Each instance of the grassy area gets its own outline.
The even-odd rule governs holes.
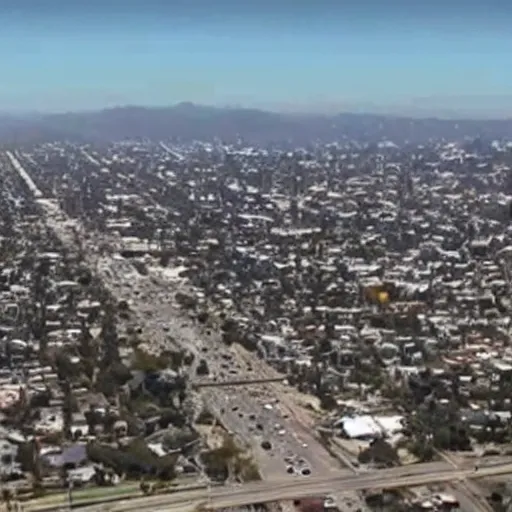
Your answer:
[[[73,505],[88,504],[93,502],[112,501],[138,497],[142,496],[139,482],[124,482],[117,486],[109,487],[95,487],[75,490],[72,495]],[[68,503],[68,496],[67,492],[62,492],[26,501],[23,505],[23,509],[27,512],[33,512],[50,507],[63,505]],[[178,490],[185,487],[177,485]],[[185,486],[188,487],[196,487],[194,486]]]
[[[80,501],[101,498],[105,498],[135,494],[140,494],[139,486],[139,482],[131,482],[116,486],[108,487],[96,487],[81,489],[77,489],[72,492],[73,501]],[[28,501],[27,504],[34,505],[44,505],[62,502],[67,502],[68,498],[68,492],[60,492]]]
[[[74,500],[92,499],[96,498],[130,494],[136,493],[140,493],[140,487],[138,483],[136,484],[131,484],[126,486],[102,487],[104,488],[99,487],[80,490],[74,491],[72,495]]]

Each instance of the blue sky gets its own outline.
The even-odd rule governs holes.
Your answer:
[[[456,114],[486,116],[512,116],[512,29],[512,3],[498,0],[477,1],[363,0],[215,0],[81,0],[1,0],[0,5],[0,111],[58,111],[92,109],[118,105],[166,105],[184,101],[220,105],[238,105],[286,110],[365,110],[423,114]]]

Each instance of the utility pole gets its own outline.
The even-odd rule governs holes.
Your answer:
[[[68,507],[71,512],[72,508],[72,499],[73,481],[69,478],[69,474],[68,476]]]

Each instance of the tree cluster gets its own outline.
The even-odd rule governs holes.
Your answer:
[[[168,455],[160,457],[153,453],[141,439],[137,439],[124,448],[117,449],[107,445],[103,445],[95,442],[88,444],[87,449],[88,458],[94,462],[103,464],[105,466],[113,469],[118,475],[125,475],[129,477],[138,478],[144,475],[156,477],[163,480],[170,480],[174,479],[176,475],[175,470],[177,456],[173,455]]]

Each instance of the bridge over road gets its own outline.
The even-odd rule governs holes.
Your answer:
[[[192,387],[196,388],[219,387],[246,386],[280,382],[284,384],[285,378],[283,377],[276,377],[272,378],[266,378],[244,379],[221,380],[217,381],[212,379],[196,379],[191,382]]]
[[[77,509],[82,512],[148,512],[178,509],[183,512],[191,512],[199,507],[215,509],[227,507],[247,506],[255,503],[291,500],[314,496],[324,496],[333,492],[347,492],[410,487],[437,483],[459,481],[466,479],[470,480],[507,474],[512,474],[512,459],[500,462],[481,459],[479,463],[479,469],[475,470],[474,463],[466,463],[460,468],[454,468],[445,462],[427,463],[351,475],[301,478],[295,478],[272,482],[263,481],[233,486],[215,487],[208,490],[202,489],[194,491],[175,492],[170,494],[123,500],[108,504],[104,503]],[[29,512],[43,511],[36,507],[25,508]],[[57,512],[53,510],[46,508],[44,512]]]

